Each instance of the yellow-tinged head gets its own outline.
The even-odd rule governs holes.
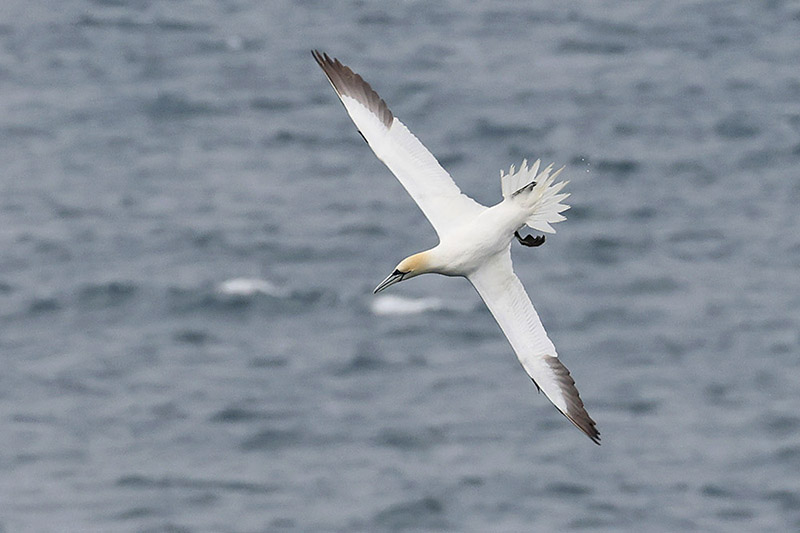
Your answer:
[[[421,252],[406,258],[399,263],[393,272],[376,287],[373,293],[378,293],[392,285],[399,282],[416,276],[428,272],[429,262],[428,252]]]

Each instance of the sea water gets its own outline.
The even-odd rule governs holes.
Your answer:
[[[0,13],[0,531],[372,532],[377,531],[800,531],[800,81],[800,5],[797,1],[400,2],[76,0],[41,2],[7,0]],[[422,276],[374,297],[371,291],[404,256],[436,244],[436,235],[412,201],[361,140],[310,54],[313,47],[338,57],[364,76],[451,173],[464,192],[487,205],[500,201],[499,171],[526,158],[567,165],[571,209],[542,248],[513,247],[514,265],[603,437],[596,447],[538,394],[479,298],[465,280]]]

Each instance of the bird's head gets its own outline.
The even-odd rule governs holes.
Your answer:
[[[429,261],[427,256],[427,252],[421,252],[408,257],[401,261],[390,275],[381,282],[374,290],[375,295],[392,285],[399,282],[419,275],[428,272]]]

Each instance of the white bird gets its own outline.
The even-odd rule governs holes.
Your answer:
[[[597,444],[601,441],[596,424],[588,414],[568,370],[561,362],[523,286],[513,270],[510,253],[511,243],[515,237],[529,247],[544,243],[544,237],[521,237],[518,231],[526,225],[535,230],[554,234],[551,224],[566,219],[561,213],[570,207],[561,203],[569,194],[560,192],[567,182],[553,183],[564,167],[552,173],[552,164],[540,171],[540,160],[529,167],[526,160],[517,171],[513,165],[507,175],[501,171],[502,202],[487,208],[463,194],[437,160],[389,109],[384,101],[363,78],[336,59],[315,50],[311,52],[324,72],[362,136],[378,158],[385,163],[425,214],[439,236],[439,244],[433,248],[407,257],[374,289],[377,293],[396,283],[426,273],[466,277],[479,293],[509,341],[527,374],[560,412]]]

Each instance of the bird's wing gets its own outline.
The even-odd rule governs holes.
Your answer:
[[[540,320],[522,284],[513,271],[509,249],[468,276],[508,339],[523,367],[539,389],[544,393],[560,412],[597,444],[601,441],[595,423],[586,411],[574,382],[568,370],[559,360],[554,345],[548,337]]]
[[[394,174],[418,205],[440,236],[452,227],[458,226],[465,218],[475,216],[486,208],[461,192],[450,176],[427,149],[389,109],[386,104],[364,79],[336,59],[315,50],[311,53],[325,73],[357,128],[374,153]]]

